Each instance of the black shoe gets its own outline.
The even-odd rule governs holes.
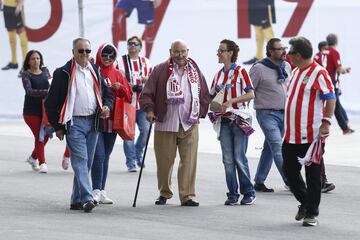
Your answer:
[[[181,206],[187,206],[198,207],[199,206],[199,202],[197,202],[191,199],[190,199],[185,202],[181,203]]]
[[[167,201],[167,198],[163,197],[164,196],[160,196],[156,199],[155,204],[158,205],[165,205]]]
[[[326,193],[331,191],[335,189],[335,185],[333,183],[329,183],[325,182],[322,186],[321,191],[322,193]]]
[[[88,213],[92,211],[92,210],[95,206],[94,202],[90,200],[91,201],[86,202],[83,206],[84,212]]]
[[[297,208],[299,208],[297,213],[295,217],[296,222],[297,221],[300,221],[305,218],[306,210],[304,206],[301,205]]]
[[[318,220],[316,216],[306,216],[303,221],[303,224],[301,225],[306,226],[317,226],[319,224]]]
[[[0,69],[2,70],[17,69],[18,68],[18,64],[16,62],[15,64],[11,62],[10,62],[4,67]]]
[[[75,204],[70,204],[70,210],[83,210],[83,207],[81,203],[73,203]]]
[[[261,183],[263,184],[255,183],[254,185],[254,189],[259,192],[274,192],[274,189],[270,188],[268,188],[264,185],[266,184]]]
[[[20,70],[18,74],[18,78],[22,78],[23,72],[23,70]]]
[[[243,64],[248,65],[250,65],[255,63],[260,59],[258,59],[255,57],[247,61],[243,62]]]

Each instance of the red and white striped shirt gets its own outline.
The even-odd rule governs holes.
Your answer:
[[[334,88],[329,75],[327,71],[317,63],[315,62],[303,69],[295,68],[287,90],[287,98],[285,108],[285,142],[293,144],[304,144],[313,142],[319,134],[319,129],[321,124],[321,120],[323,116],[324,104],[325,100],[330,99],[335,99]]]
[[[215,90],[216,86],[226,86],[223,103],[231,99],[236,98],[242,95],[247,91],[253,89],[252,83],[250,78],[246,69],[240,66],[233,64],[227,72],[223,67],[219,72],[215,74],[210,90],[210,95],[217,95]],[[242,113],[246,113],[249,118],[249,113],[248,104],[244,102],[238,102],[240,103],[235,103],[227,109],[227,112],[236,112],[241,111]]]
[[[152,67],[149,59],[145,57],[140,57],[140,56],[136,59],[131,59],[128,55],[124,55],[120,61],[119,62],[119,68],[125,75],[127,79],[131,85],[144,85],[144,84],[141,80],[142,77],[148,78],[152,70]],[[132,104],[137,108],[135,109],[140,109],[139,104],[139,99],[140,93],[138,92],[133,92],[132,100]]]

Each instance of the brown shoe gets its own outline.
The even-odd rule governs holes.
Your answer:
[[[181,206],[186,206],[197,207],[199,206],[199,202],[195,201],[191,199],[190,199],[186,201],[182,203],[181,202]]]
[[[343,130],[343,134],[346,135],[347,135],[351,134],[355,132],[356,131],[350,128],[346,128],[348,129]]]

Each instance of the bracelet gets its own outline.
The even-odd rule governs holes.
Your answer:
[[[321,121],[324,122],[329,123],[327,124],[331,125],[331,118],[327,117],[323,117]]]

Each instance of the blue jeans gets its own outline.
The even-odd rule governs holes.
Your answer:
[[[227,194],[228,198],[237,200],[239,198],[238,187],[238,183],[237,178],[239,179],[240,193],[246,196],[255,196],[255,191],[251,181],[248,163],[248,158],[247,160],[246,154],[248,143],[248,138],[236,124],[232,122],[222,122],[220,132],[220,141],[221,145],[223,162],[225,170],[226,181],[229,192]]]
[[[136,166],[137,163],[140,167],[141,165],[144,149],[146,142],[150,125],[148,121],[146,119],[146,113],[140,110],[136,110],[136,121],[140,133],[136,141],[136,143],[133,141],[125,140],[123,145],[126,158],[126,164],[128,168],[132,168]]]
[[[84,203],[88,201],[93,200],[92,191],[90,183],[89,172],[91,168],[98,136],[98,132],[94,131],[94,119],[89,119],[81,117],[73,117],[73,125],[69,126],[66,137],[67,144],[69,148],[71,157],[71,163],[74,173],[73,187],[71,199],[71,204],[80,203]]]
[[[117,134],[116,133],[112,133],[102,132],[103,133],[99,133],[99,135],[96,147],[94,159],[91,171],[92,183],[93,190],[94,189],[104,190],[106,182],[110,155],[112,152],[115,142]]]
[[[256,110],[256,114],[257,120],[264,134],[265,138],[262,151],[258,165],[255,177],[255,183],[262,184],[264,183],[267,177],[272,165],[273,160],[285,184],[287,185],[287,180],[283,171],[282,140],[284,133],[284,111],[268,110]]]

